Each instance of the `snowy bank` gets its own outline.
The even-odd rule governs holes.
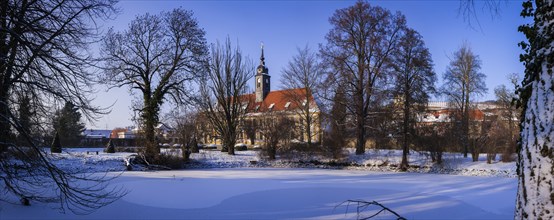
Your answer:
[[[267,160],[260,157],[258,151],[235,151],[236,155],[229,155],[224,152],[209,150],[201,150],[197,153],[191,155],[191,161],[185,165],[185,169],[230,168],[310,168],[356,170],[376,171],[381,172],[398,172],[398,166],[401,160],[401,151],[395,150],[369,150],[363,155],[354,155],[354,149],[347,149],[347,156],[341,160],[335,160],[324,158],[319,156],[303,155],[293,158],[278,158],[274,160]],[[464,158],[458,153],[445,153],[443,157],[443,164],[439,165],[432,162],[428,154],[417,152],[412,152],[409,156],[410,168],[407,172],[421,173],[449,174],[471,176],[486,176],[517,177],[515,162],[506,163],[495,161],[490,165],[485,162],[486,154],[481,154],[479,162],[472,162],[470,157]],[[110,154],[102,152],[103,148],[66,148],[63,153],[55,156],[57,164],[67,169],[74,169],[78,167],[88,172],[125,171],[124,159],[135,153],[118,153]],[[173,150],[175,155],[180,155],[180,152]],[[169,152],[168,148],[163,150]]]

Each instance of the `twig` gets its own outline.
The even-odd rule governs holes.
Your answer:
[[[346,209],[345,214],[349,213],[348,212],[348,208],[350,207],[351,203],[354,203],[358,205],[356,207],[357,219],[361,220],[365,220],[370,219],[378,215],[384,211],[387,211],[393,214],[397,217],[397,220],[407,220],[394,211],[375,201],[367,202],[368,201],[358,200],[348,200],[346,201],[341,203],[334,207],[336,208],[343,205],[346,203]],[[367,207],[371,206],[372,205],[373,205],[381,207],[381,209],[372,215],[368,217],[362,217],[361,215]]]

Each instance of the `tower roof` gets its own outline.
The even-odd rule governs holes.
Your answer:
[[[258,71],[258,75],[261,74],[268,74],[268,69],[265,65],[264,47],[263,43],[262,42],[261,45],[261,50],[260,63],[258,67],[257,66]]]
[[[260,62],[260,66],[265,66],[265,62],[264,51],[264,46],[262,42],[261,45],[261,51]]]

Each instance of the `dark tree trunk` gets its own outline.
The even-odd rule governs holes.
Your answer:
[[[150,96],[149,98],[145,93],[144,102],[144,106],[145,106],[142,119],[143,119],[143,128],[145,144],[146,150],[145,151],[146,157],[150,159],[154,159],[158,157],[160,152],[160,149],[157,142],[156,137],[156,133],[155,128],[158,123],[156,119],[158,114],[157,107],[151,105],[158,105],[151,103],[155,103]]]
[[[465,106],[463,109],[462,124],[462,141],[464,159],[468,157],[469,145],[469,119],[470,121],[469,106],[470,102],[469,99],[469,95],[466,95],[466,100],[464,100]]]
[[[406,86],[404,94],[405,102],[404,100],[403,119],[403,143],[402,150],[403,148],[402,160],[400,166],[400,170],[405,171],[408,169],[409,165],[408,158],[409,150],[410,120],[410,99],[409,101],[410,94],[408,94],[409,88],[409,82],[410,81],[406,80]]]
[[[270,144],[270,146],[268,148],[268,156],[270,160],[275,160],[276,158],[276,146],[272,144]]]
[[[365,121],[364,102],[363,81],[361,80],[363,76],[363,68],[359,68],[359,71],[361,71],[361,76],[358,81],[357,90],[355,95],[356,119],[356,135],[357,139],[356,144],[356,155],[361,155],[365,153]]]
[[[7,104],[8,102],[8,94],[9,92],[7,87],[4,87],[0,89],[0,141],[0,153],[4,152],[8,149],[11,136],[9,120],[8,118],[4,118],[9,116],[9,108]]]
[[[364,119],[363,115],[357,114],[356,117],[357,118],[356,125],[356,135],[357,139],[356,144],[356,155],[363,155],[365,152],[365,130]]]
[[[199,153],[198,142],[196,141],[196,137],[193,137],[192,141],[191,142],[191,152],[194,153]]]
[[[312,123],[311,125],[311,120],[312,120],[308,109],[308,114],[305,116],[307,116],[306,120],[306,124],[307,128],[306,127],[307,141],[307,146],[305,146],[309,149],[311,149],[312,139],[311,135],[312,135],[311,129]]]
[[[230,126],[229,128],[230,132],[228,136],[227,134],[224,138],[224,142],[223,144],[228,147],[227,150],[228,154],[231,155],[235,155],[235,151],[234,146],[236,143],[236,136],[237,138],[236,132],[233,128],[237,127],[235,126]],[[233,122],[228,122],[231,123]]]

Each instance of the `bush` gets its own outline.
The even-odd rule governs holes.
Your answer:
[[[294,143],[289,143],[278,148],[277,151],[278,154],[287,159],[302,159],[311,158],[315,156],[322,155],[326,155],[326,149],[322,148],[320,143],[312,143],[309,148],[306,142],[296,142]]]
[[[516,160],[517,156],[516,154],[509,152],[504,151],[501,156],[501,161],[505,163],[512,162]]]
[[[190,148],[183,145],[181,148],[181,154],[184,162],[189,161],[190,157],[190,156],[192,153],[192,152]]]
[[[235,145],[235,150],[238,151],[245,151],[247,150],[247,146],[244,144],[239,144]]]
[[[136,153],[140,152],[140,148],[136,147],[116,147],[115,150],[117,152],[123,152],[132,153]]]
[[[111,139],[110,139],[105,150],[104,151],[104,152],[109,153],[115,153],[115,145]]]
[[[321,147],[324,152],[326,157],[334,159],[339,160],[345,157],[346,153],[344,149],[344,146],[346,146],[346,142],[344,138],[338,137],[331,137],[331,135],[326,135],[328,136],[324,136],[324,138],[323,143]]]
[[[155,164],[171,168],[172,169],[179,169],[183,168],[183,165],[184,163],[182,158],[176,154],[166,153],[161,153],[158,160]]]

